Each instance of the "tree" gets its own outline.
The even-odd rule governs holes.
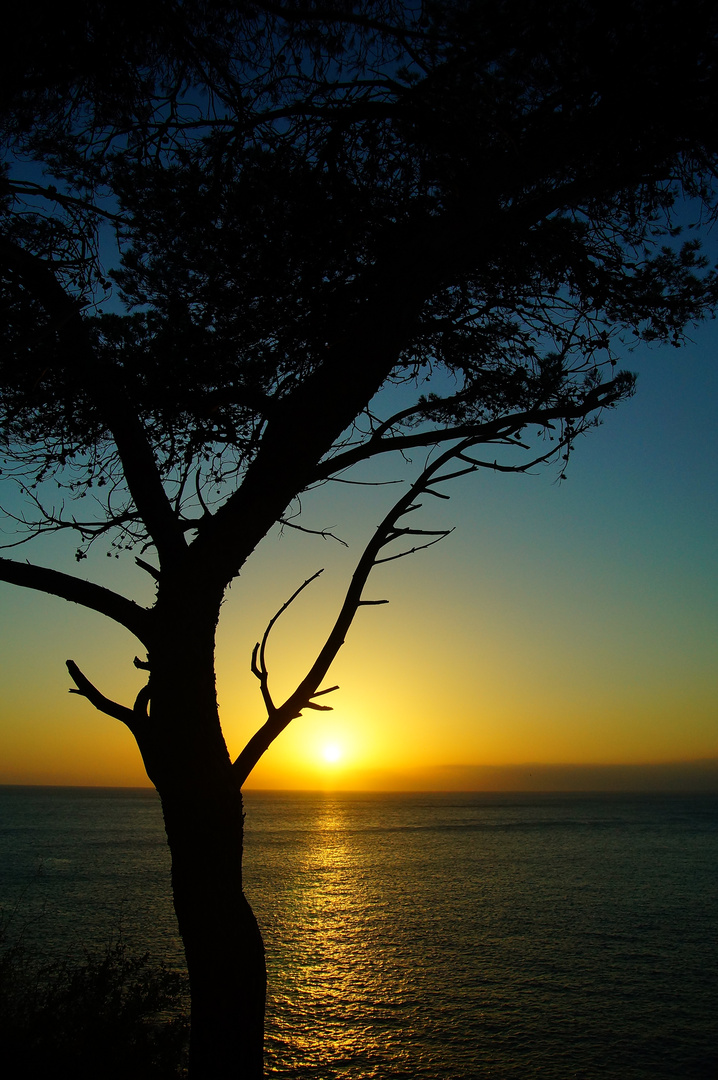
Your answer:
[[[0,579],[84,605],[130,629],[146,652],[147,683],[132,706],[111,701],[69,660],[75,693],[130,727],[161,800],[172,859],[172,887],[192,991],[192,1077],[261,1077],[265,974],[262,939],[242,889],[243,783],[270,743],[305,709],[326,709],[324,680],[360,605],[372,567],[437,542],[448,532],[423,529],[418,511],[427,495],[444,499],[450,479],[482,468],[516,473],[555,459],[563,467],[578,437],[633,391],[633,377],[616,369],[617,352],[626,339],[680,343],[684,330],[715,306],[716,278],[694,240],[678,236],[688,213],[712,214],[716,152],[716,15],[713,4],[627,0],[618,15],[598,4],[520,0],[416,5],[384,0],[363,4],[148,2],[139,21],[96,0],[50,26],[21,11],[2,114],[8,160],[2,183],[3,350],[1,368],[4,478],[14,493],[6,511],[26,542],[46,532],[74,531],[79,562],[93,542],[136,551],[136,566],[157,582],[151,609],[84,578],[10,558],[0,558]],[[273,699],[267,657],[269,625],[252,658],[268,718],[233,762],[222,736],[215,691],[214,636],[223,596],[251,553],[277,522],[307,529],[293,508],[301,494],[371,459],[415,455],[416,472],[363,551],[332,629],[311,668],[284,702]]]

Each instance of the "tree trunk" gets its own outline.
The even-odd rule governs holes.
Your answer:
[[[242,795],[231,783],[209,787],[197,784],[189,791],[163,785],[160,789],[167,836],[172,857],[172,882],[175,908],[187,958],[191,995],[190,1077],[194,1080],[259,1080],[263,1075],[263,1034],[266,988],[266,974],[263,943],[257,922],[242,889]]]
[[[159,636],[160,646],[150,654],[150,720],[138,739],[147,771],[160,795],[171,858],[174,903],[187,960],[191,997],[190,1080],[259,1080],[263,1075],[263,1032],[266,989],[266,973],[263,943],[257,922],[242,889],[243,817],[242,794],[219,725],[214,676],[214,621],[208,618],[199,629],[196,608],[194,617]]]

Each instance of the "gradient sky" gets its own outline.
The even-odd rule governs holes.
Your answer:
[[[695,762],[718,759],[717,447],[718,329],[707,323],[684,350],[646,350],[627,356],[625,366],[639,372],[638,393],[578,444],[565,483],[556,483],[558,469],[539,470],[532,477],[482,474],[457,481],[450,502],[428,501],[422,525],[457,527],[442,544],[376,570],[365,595],[390,600],[388,605],[361,609],[329,679],[342,687],[332,697],[333,713],[306,713],[275,743],[247,785],[257,787],[415,788],[528,787],[542,774],[544,787],[612,786],[618,775],[640,787],[635,765],[650,764],[659,771],[671,763]],[[64,659],[71,656],[105,694],[130,704],[142,678],[131,665],[138,646],[126,631],[72,605],[0,583],[0,783],[147,784],[130,732],[69,691]],[[351,547],[292,532],[268,538],[233,585],[219,625],[218,692],[229,750],[235,755],[263,718],[258,684],[249,671],[251,650],[272,615],[303,580],[324,565],[325,573],[285,614],[271,637],[267,655],[276,698],[304,674],[333,618],[361,546],[399,489],[330,485],[304,500],[307,526],[335,529]],[[81,572],[148,603],[152,584],[131,560],[109,560],[99,548],[80,568]],[[58,537],[7,554],[76,572],[72,543]],[[328,746],[341,755],[336,762],[324,760]],[[394,475],[410,475],[400,464]]]

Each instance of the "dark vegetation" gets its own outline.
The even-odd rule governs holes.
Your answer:
[[[61,1075],[84,1080],[177,1080],[186,1074],[186,1052],[190,1019],[181,1011],[187,995],[186,978],[159,965],[151,963],[147,956],[131,957],[120,943],[101,953],[48,961],[19,944],[0,939],[0,1041],[5,1075],[21,1080]]]
[[[0,413],[6,520],[22,543],[47,534],[74,533],[80,564],[93,542],[136,555],[137,571],[157,584],[151,608],[82,577],[11,557],[0,558],[0,579],[80,604],[130,630],[142,647],[135,664],[148,678],[133,704],[112,701],[70,660],[74,691],[130,728],[161,799],[172,860],[172,886],[193,996],[190,1068],[194,1078],[261,1077],[265,976],[263,944],[242,888],[243,783],[267,747],[303,710],[327,708],[324,680],[360,606],[379,602],[363,592],[373,566],[438,542],[450,530],[422,528],[421,500],[446,499],[450,479],[484,470],[519,472],[552,461],[562,473],[579,437],[634,391],[633,376],[616,368],[619,354],[636,342],[680,343],[691,324],[714,310],[717,278],[700,252],[699,229],[714,219],[718,88],[715,3],[629,0],[619,6],[566,0],[514,0],[279,4],[149,0],[138,8],[90,1],[49,10],[15,5],[0,110],[7,164],[0,180]],[[300,515],[300,495],[318,486],[363,479],[358,467],[375,458],[406,483],[393,506],[383,506],[324,645],[285,701],[272,693],[266,631],[251,659],[267,721],[232,755],[224,742],[215,693],[214,642],[222,598],[256,547],[276,524],[329,535],[325,526]]]

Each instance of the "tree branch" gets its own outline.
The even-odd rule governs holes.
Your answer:
[[[20,563],[0,557],[0,579],[9,583],[59,597],[103,614],[126,628],[149,648],[152,637],[152,612],[134,602],[106,588],[62,572],[28,563]]]
[[[34,182],[15,179],[8,179],[3,185],[10,193],[21,196],[41,197],[57,203],[64,208],[68,208],[102,218],[117,225],[121,220],[120,215],[103,209],[90,201],[79,199],[59,190],[56,186],[52,185],[43,186]]]
[[[273,616],[266,628],[261,642],[256,644],[253,650],[251,662],[251,671],[259,679],[262,694],[268,714],[272,715],[276,710],[268,686],[268,670],[266,664],[266,647],[269,635],[273,627],[279,618],[304,589],[323,573],[323,569],[320,569],[299,587]]]
[[[473,445],[496,441],[512,435],[530,425],[545,426],[552,420],[565,420],[580,419],[589,413],[615,404],[625,394],[625,387],[619,378],[588,392],[584,399],[571,406],[565,405],[542,409],[536,408],[482,423],[466,423],[447,428],[418,432],[407,435],[376,439],[370,438],[366,443],[321,462],[315,471],[312,482],[333,478],[334,473],[348,468],[360,462],[383,454],[435,446],[457,439],[469,439]]]
[[[97,710],[124,722],[136,736],[143,721],[147,719],[147,704],[149,700],[149,685],[144,687],[138,693],[133,710],[121,705],[104,696],[85,676],[74,661],[67,659],[66,664],[69,673],[76,685],[76,689],[71,688],[70,693],[86,697]]]
[[[271,705],[266,723],[251,738],[234,763],[240,783],[244,782],[254,766],[272,742],[305,708],[315,707],[311,701],[319,694],[318,688],[342,645],[359,606],[370,606],[387,601],[362,601],[362,592],[373,567],[383,560],[378,558],[380,550],[403,533],[396,530],[396,522],[401,516],[418,508],[415,500],[442,466],[458,453],[471,447],[474,441],[468,440],[447,451],[428,466],[391,509],[379,526],[362,554],[351,581],[343,604],[325,643],[312,667],[293,693],[278,707]],[[257,643],[253,655],[253,670],[264,686],[268,677],[263,651],[270,629],[279,616],[312,578],[305,582],[276,615],[265,632],[262,644]],[[443,535],[430,542],[435,544]]]
[[[312,529],[298,524],[286,518],[280,518],[277,523],[282,527],[287,527],[307,534],[319,536],[323,539],[330,539],[334,540],[344,547],[348,547],[347,543],[328,529]]]
[[[138,557],[135,557],[135,564],[151,576],[155,581],[159,581],[161,577],[160,571],[155,567]]]
[[[341,647],[358,608],[383,603],[387,601],[363,601],[362,593],[372,569],[377,565],[401,558],[438,543],[453,530],[428,530],[397,527],[399,518],[420,508],[421,504],[414,501],[422,494],[443,495],[433,490],[434,485],[474,472],[483,467],[509,472],[523,472],[552,457],[575,436],[575,431],[562,438],[548,451],[521,465],[502,466],[468,457],[468,451],[486,441],[484,430],[488,425],[481,425],[481,434],[470,436],[447,450],[426,466],[422,473],[390,510],[378,527],[359,560],[337,619],[312,667],[293,693],[278,707],[272,702],[267,686],[268,675],[264,652],[269,631],[281,614],[313,578],[303,584],[270,622],[261,644],[256,644],[252,659],[252,669],[260,680],[268,709],[268,720],[251,738],[234,763],[240,782],[244,782],[254,766],[272,742],[306,708],[316,708],[312,701],[320,692],[318,688]],[[550,419],[569,419],[585,416],[612,399],[611,394],[619,395],[621,390],[603,387],[588,393],[581,404],[571,409],[534,411],[516,415],[504,422],[510,431],[516,431],[530,423],[545,423]],[[421,535],[434,537],[425,543],[390,556],[380,556],[381,549],[404,535]],[[465,467],[442,475],[441,470],[454,459],[466,462]],[[498,423],[491,426],[495,436],[501,434]]]
[[[48,265],[41,259],[3,237],[0,237],[0,259],[21,278],[25,286],[44,308],[51,320],[64,354],[63,363],[70,369],[75,368],[98,406],[113,436],[123,467],[126,482],[136,506],[157,549],[160,559],[174,560],[186,550],[186,541],[163,486],[155,458],[142,423],[130,405],[124,388],[112,367],[100,364],[88,338],[79,305],[68,296]]]
[[[375,559],[374,565],[377,565],[397,560],[425,549],[439,542],[455,530],[448,529],[442,531],[432,540],[424,544],[414,546],[414,547],[399,552],[393,555]],[[395,538],[391,536],[390,540]]]

